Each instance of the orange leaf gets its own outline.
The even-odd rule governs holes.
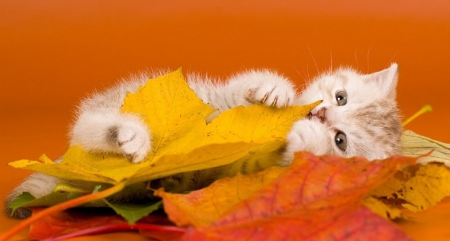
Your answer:
[[[294,161],[287,169],[277,168],[268,169],[260,173],[232,178],[219,181],[204,189],[187,194],[166,194],[160,190],[156,193],[162,197],[165,209],[170,219],[176,223],[186,225],[192,225],[198,228],[190,231],[188,237],[202,238],[215,239],[221,239],[225,237],[257,240],[264,237],[282,238],[278,233],[287,237],[303,240],[324,235],[330,237],[341,234],[345,236],[360,235],[369,235],[368,230],[378,230],[385,232],[386,238],[393,236],[402,238],[406,241],[407,236],[402,236],[394,226],[362,207],[362,199],[374,188],[389,178],[403,165],[416,162],[414,158],[395,156],[385,160],[369,162],[362,158],[358,157],[346,159],[336,156],[327,156],[317,157],[308,153],[297,153]],[[255,189],[247,179],[259,180]],[[249,189],[248,192],[237,191],[229,192],[233,189]],[[214,218],[208,217],[215,208]],[[227,182],[229,182],[229,187],[221,188]],[[243,198],[239,193],[246,193]],[[349,229],[341,229],[347,225]]]
[[[188,195],[176,194],[164,192],[162,188],[155,191],[155,195],[163,198],[165,212],[171,214],[171,220],[179,226],[192,226],[199,227],[206,226],[216,220],[233,206],[246,198],[277,178],[287,168],[277,167],[271,167],[262,172],[255,173],[251,175],[245,175],[239,174],[232,178],[223,178],[218,180],[210,186],[205,189],[192,192]]]
[[[206,240],[210,241],[215,240],[298,240],[302,241],[319,240],[394,240],[398,241],[407,240],[411,240],[394,225],[373,213],[366,208],[361,206],[355,209],[348,206],[340,206],[342,207],[329,208],[321,210],[303,210],[267,218],[265,219],[249,220],[245,223],[240,223],[238,219],[227,222],[218,222],[206,228],[190,229],[183,238],[184,241],[191,240],[199,241]]]

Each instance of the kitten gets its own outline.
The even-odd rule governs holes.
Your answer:
[[[317,155],[330,154],[335,154],[343,156],[363,156],[369,160],[378,159],[383,159],[389,156],[400,152],[400,140],[402,128],[396,101],[396,89],[398,77],[398,66],[394,63],[387,69],[371,74],[365,75],[348,68],[341,68],[336,71],[322,74],[309,84],[297,100],[296,104],[303,105],[318,100],[324,101],[313,109],[306,119],[296,122],[287,137],[287,148],[283,159],[280,164],[288,165],[292,159],[293,152],[301,150],[307,150]]]
[[[335,154],[343,156],[364,156],[369,159],[381,159],[400,152],[401,125],[396,104],[397,65],[393,64],[388,68],[376,73],[365,75],[348,68],[341,68],[333,72],[324,73],[312,81],[298,97],[293,85],[287,78],[268,70],[251,70],[233,76],[224,83],[197,75],[188,75],[187,80],[190,86],[204,102],[218,110],[209,117],[210,121],[221,112],[239,105],[263,104],[279,108],[290,105],[305,105],[322,99],[324,101],[312,110],[308,117],[296,122],[287,137],[287,143],[279,160],[279,165],[289,165],[292,161],[294,152],[303,150],[312,152],[317,155],[328,154]],[[96,93],[81,103],[76,120],[71,129],[71,145],[77,144],[89,151],[115,153],[121,154],[134,163],[140,163],[151,149],[151,130],[148,130],[138,116],[120,113],[120,108],[127,93],[136,91],[145,81],[162,73],[147,75],[137,75],[104,92]],[[195,172],[162,179],[157,185],[166,187],[173,185],[175,191],[182,191],[189,188],[199,188],[209,184],[219,177],[220,168],[211,171],[205,176],[204,172]],[[27,191],[37,198],[51,192],[60,179],[36,172],[11,192],[5,204],[7,205],[21,193]],[[128,197],[138,200],[151,198],[143,183],[133,185],[111,199],[118,200]],[[84,182],[63,180],[71,185],[87,187],[96,184]],[[31,214],[25,209],[18,209],[13,216],[22,218]],[[189,182],[199,177],[208,180],[200,186]],[[6,212],[10,213],[10,209],[6,207]]]

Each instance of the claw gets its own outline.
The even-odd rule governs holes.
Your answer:
[[[256,90],[252,89],[248,89],[247,94],[247,96],[251,98],[251,100],[254,96],[254,91]]]
[[[128,160],[133,161],[135,159],[135,155],[130,153],[124,153],[124,155]]]
[[[261,103],[265,103],[266,102],[268,98],[270,93],[268,91],[264,96],[262,100],[261,99]]]
[[[285,108],[289,106],[290,98],[288,98],[288,99],[284,106],[283,107]]]
[[[275,107],[277,103],[278,100],[278,96],[275,96],[275,97],[271,105],[271,106]]]

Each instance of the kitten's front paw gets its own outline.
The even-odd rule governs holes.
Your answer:
[[[272,79],[267,81],[263,81],[263,83],[259,83],[249,87],[247,91],[246,96],[247,101],[257,104],[264,104],[268,106],[273,106],[279,108],[288,106],[293,103],[296,94],[292,85],[289,81]]]
[[[319,121],[315,121],[307,119],[302,119],[294,123],[294,124],[287,136],[286,142],[286,146],[282,157],[279,161],[279,165],[284,166],[291,164],[293,160],[295,152],[303,151],[307,151],[312,153],[316,155],[334,154],[332,145],[330,143],[329,134],[329,130],[326,125],[323,124]]]
[[[118,127],[114,127],[110,130],[111,136],[118,145],[123,155],[128,159],[134,163],[139,163],[144,159],[151,148],[150,143],[150,137],[148,132],[145,127],[140,125],[134,124],[128,124],[126,125],[122,125]]]

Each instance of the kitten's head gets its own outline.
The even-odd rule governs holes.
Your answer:
[[[363,156],[369,159],[381,159],[400,152],[400,138],[402,129],[396,102],[396,90],[398,71],[397,63],[386,69],[372,74],[361,74],[352,69],[341,68],[333,72],[323,74],[310,83],[300,96],[299,104],[307,104],[320,100],[324,101],[312,110],[309,116],[297,123],[291,136],[296,134],[300,137],[293,137],[303,142],[303,150],[307,150],[317,154],[335,154],[343,156]]]

